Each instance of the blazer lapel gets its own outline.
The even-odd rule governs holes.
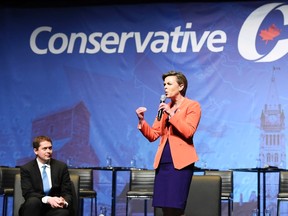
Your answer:
[[[39,169],[38,164],[36,160],[36,158],[33,164],[33,172],[35,175],[34,179],[35,178],[38,180],[35,182],[39,182],[39,188],[42,188],[43,191],[43,186],[42,182],[41,171]]]

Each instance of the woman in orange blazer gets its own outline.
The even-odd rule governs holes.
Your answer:
[[[145,107],[140,107],[135,111],[139,120],[138,128],[151,143],[161,137],[157,152],[155,156],[154,165],[156,172],[154,187],[153,206],[162,209],[164,216],[179,216],[184,214],[187,199],[191,180],[192,179],[194,164],[198,158],[193,141],[193,137],[197,129],[201,115],[201,108],[198,102],[185,97],[188,84],[186,77],[180,72],[171,71],[162,75],[164,84],[165,96],[171,99],[170,103],[160,103],[158,111],[163,111],[163,114],[157,117],[153,123],[152,127],[145,121],[144,117]]]

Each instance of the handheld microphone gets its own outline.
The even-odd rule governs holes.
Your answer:
[[[157,119],[159,121],[160,121],[163,113],[163,109],[159,109],[161,110],[158,110]],[[165,103],[166,96],[165,95],[161,95],[160,99],[160,103]]]

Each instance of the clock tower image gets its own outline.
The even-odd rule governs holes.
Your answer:
[[[266,102],[262,111],[260,120],[261,124],[260,144],[259,155],[260,163],[262,168],[269,166],[275,166],[281,168],[286,168],[286,151],[284,130],[285,128],[285,116],[280,103],[279,102],[276,81],[274,72],[273,72]],[[276,204],[278,189],[279,177],[279,173],[266,173],[266,208],[272,209],[276,210]]]

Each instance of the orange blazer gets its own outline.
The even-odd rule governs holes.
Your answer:
[[[176,169],[181,169],[197,161],[198,157],[195,149],[193,141],[193,137],[197,129],[201,116],[201,109],[200,104],[196,101],[185,98],[184,100],[173,116],[169,120],[167,113],[163,113],[161,120],[159,122],[156,118],[151,128],[148,123],[144,119],[141,124],[138,124],[138,128],[142,133],[150,142],[154,142],[156,140],[161,136],[160,142],[155,156],[154,165],[155,170],[158,166],[165,144],[168,138],[170,146],[173,163]],[[170,122],[167,125],[166,121]],[[171,102],[168,104],[171,105]]]

